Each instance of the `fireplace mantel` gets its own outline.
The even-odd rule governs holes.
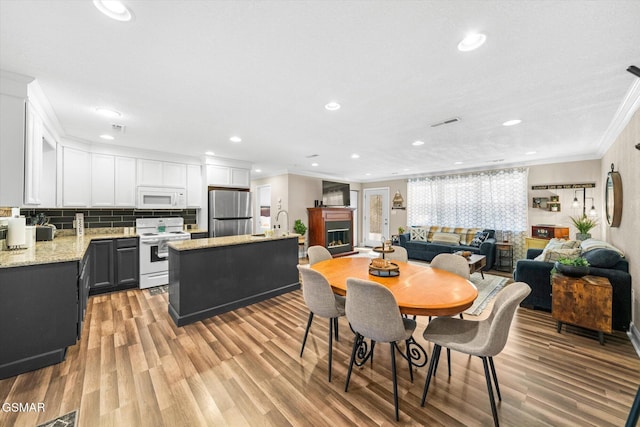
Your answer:
[[[357,253],[353,248],[353,243],[354,239],[353,232],[353,208],[325,207],[319,207],[315,208],[308,208],[309,226],[308,236],[309,240],[309,246],[319,245],[328,249],[332,256],[336,257],[349,255]]]

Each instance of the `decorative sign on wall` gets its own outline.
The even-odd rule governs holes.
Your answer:
[[[539,185],[535,185],[530,188],[533,190],[541,190],[564,189],[568,189],[591,188],[595,188],[595,183],[581,183],[577,184],[559,184]]]

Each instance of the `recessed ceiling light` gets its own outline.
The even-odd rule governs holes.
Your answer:
[[[98,10],[107,16],[115,20],[126,22],[131,20],[133,16],[131,12],[122,2],[115,0],[93,0],[93,3]]]
[[[356,159],[360,158],[359,154],[355,153],[354,152],[351,156],[352,159]]]
[[[370,173],[365,173],[366,176],[370,176],[372,174]]]
[[[100,134],[100,138],[107,140],[114,140],[114,137],[110,135],[106,134],[102,134],[101,136]]]
[[[536,151],[528,151],[530,152],[526,152],[525,155],[531,155],[536,154]]]
[[[230,141],[236,143],[238,143],[242,141],[242,139],[240,137],[236,136],[232,136],[231,138],[230,136]]]
[[[311,164],[311,166],[316,167],[320,164],[314,162],[314,163]]]
[[[255,169],[255,172],[258,173],[259,173],[263,171],[260,169]]]
[[[419,146],[424,145],[424,142],[419,140],[417,140],[412,143],[413,146]]]
[[[212,151],[206,151],[205,154],[206,155],[212,156],[216,154]]]
[[[335,102],[330,102],[325,105],[325,109],[329,110],[330,111],[335,111],[341,108],[341,106],[339,103]]]
[[[458,45],[458,50],[465,52],[474,50],[478,48],[485,43],[486,39],[486,35],[479,33],[471,33],[466,36]]]
[[[121,113],[115,110],[113,110],[108,108],[100,107],[95,110],[97,113],[110,118],[117,118],[121,117]]]
[[[460,165],[464,163],[465,162],[459,161],[457,161],[453,164],[458,165]]]
[[[521,123],[522,120],[518,119],[512,119],[514,120],[509,120],[503,123],[502,125],[505,126],[513,126]]]

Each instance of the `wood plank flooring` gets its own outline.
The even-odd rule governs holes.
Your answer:
[[[300,290],[180,328],[175,327],[167,312],[167,293],[151,296],[148,291],[132,290],[90,298],[82,339],[70,349],[63,363],[0,381],[0,402],[45,402],[45,413],[0,412],[0,426],[33,426],[78,409],[79,426],[280,426],[393,425],[394,421],[388,345],[377,345],[374,365],[354,370],[348,394],[343,390],[353,337],[344,318],[340,320],[341,340],[334,343],[333,382],[327,382],[328,320],[315,318],[303,357],[298,356],[308,314]],[[518,308],[506,349],[495,359],[503,400],[497,405],[501,426],[623,426],[640,380],[640,362],[626,334],[607,335],[605,346],[598,345],[597,334],[570,326],[559,335],[549,313]],[[400,425],[486,426],[493,425],[481,360],[452,352],[452,377],[447,378],[445,360],[431,386],[425,407],[419,407],[427,367],[416,370],[414,384],[409,381],[406,362],[398,357]],[[415,338],[431,352],[431,347],[421,338],[427,319],[420,318]]]

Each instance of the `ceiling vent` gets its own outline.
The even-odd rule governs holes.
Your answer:
[[[314,154],[306,156],[306,158],[312,158],[319,157],[319,155],[317,154]]]
[[[126,130],[126,126],[121,124],[115,124],[115,123],[111,125],[113,131],[122,134],[124,134]]]
[[[448,119],[438,123],[432,124],[431,127],[438,127],[438,126],[450,124],[455,123],[460,121],[462,120],[458,117],[453,117],[455,118]]]

